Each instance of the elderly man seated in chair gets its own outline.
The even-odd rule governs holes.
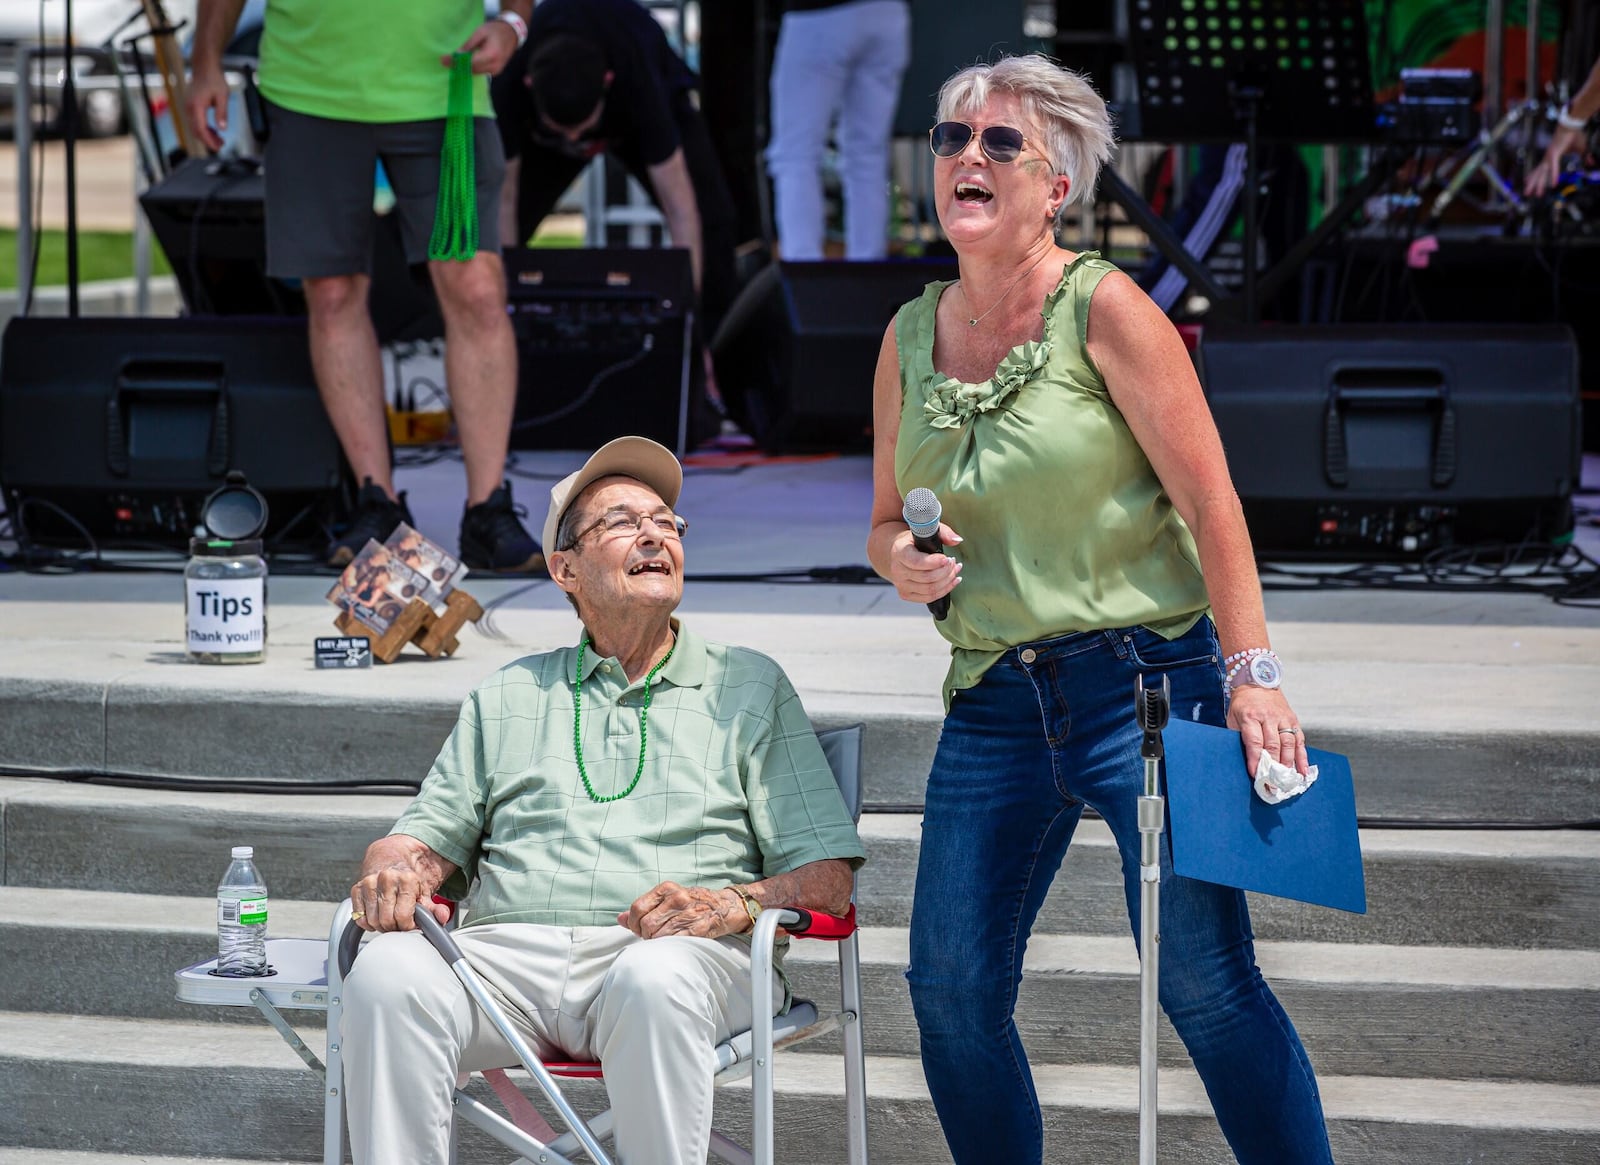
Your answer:
[[[752,1025],[748,931],[763,906],[791,905],[844,915],[862,844],[799,699],[779,665],[756,651],[706,642],[672,617],[682,597],[685,523],[675,512],[682,469],[668,449],[641,437],[612,440],[553,489],[544,531],[551,577],[574,605],[583,626],[576,646],[527,657],[503,668],[472,692],[424,784],[389,835],[370,846],[350,899],[359,926],[380,933],[354,965],[345,990],[346,1094],[354,1162],[367,1165],[448,1161],[453,1089],[459,1072],[511,1064],[516,1058],[414,924],[414,906],[438,891],[459,898],[476,881],[456,942],[536,1050],[549,1059],[599,1059],[616,1120],[616,1154],[623,1164],[704,1162],[709,1151],[715,1044]]]

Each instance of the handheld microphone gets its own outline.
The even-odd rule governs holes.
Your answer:
[[[944,554],[945,550],[939,539],[938,530],[942,508],[935,494],[927,488],[919,487],[910,491],[905,497],[902,517],[912,532],[915,548],[926,554]],[[936,621],[942,621],[948,616],[951,597],[947,594],[926,604]]]

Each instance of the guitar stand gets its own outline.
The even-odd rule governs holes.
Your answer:
[[[1471,177],[1481,170],[1486,176],[1494,189],[1518,216],[1526,212],[1527,205],[1511,183],[1506,180],[1490,160],[1509,132],[1541,108],[1537,101],[1523,101],[1511,107],[1492,128],[1480,132],[1477,145],[1451,177],[1430,208],[1423,229],[1430,232],[1437,228],[1445,212]]]

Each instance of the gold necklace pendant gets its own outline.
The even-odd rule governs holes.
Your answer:
[[[1010,295],[1028,275],[1032,273],[1050,252],[1046,249],[1034,262],[1030,267],[1009,286],[1004,294],[988,310],[976,317],[969,317],[968,323],[970,327],[975,327],[1003,304]],[[965,286],[961,285],[962,298],[971,306],[971,301],[967,297]]]

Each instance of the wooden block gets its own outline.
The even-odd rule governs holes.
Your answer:
[[[436,616],[428,627],[418,632],[415,640],[420,648],[431,657],[436,658],[442,655],[452,655],[459,646],[458,631],[465,622],[476,622],[484,614],[481,605],[469,594],[457,588],[446,597],[446,612]]]
[[[384,663],[391,663],[411,640],[417,637],[436,618],[428,604],[420,599],[413,599],[381,636],[346,611],[342,611],[335,621],[336,627],[346,635],[363,635],[371,641],[374,658]]]
[[[464,623],[477,621],[484,614],[481,606],[469,593],[456,589],[447,596],[445,614],[439,615],[422,599],[414,598],[381,636],[354,617],[350,612],[341,610],[334,624],[343,634],[364,636],[371,641],[374,658],[384,663],[393,663],[408,642],[413,642],[431,658],[452,655],[459,646],[458,632]]]

